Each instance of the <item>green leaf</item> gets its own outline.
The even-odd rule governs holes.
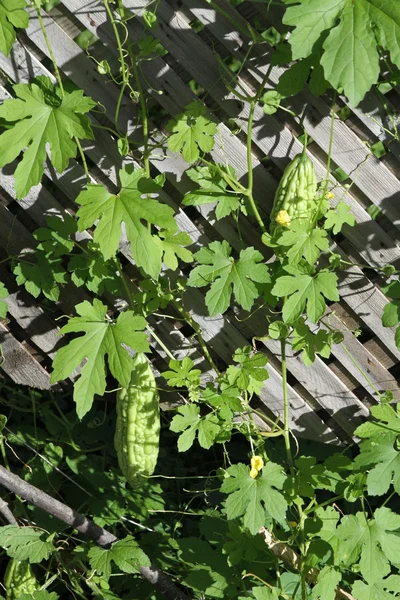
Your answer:
[[[359,580],[354,583],[352,587],[352,595],[359,600],[392,600],[399,595],[398,594],[394,595],[389,592],[400,592],[400,575],[392,575],[385,579],[378,580],[371,584],[367,584]]]
[[[288,297],[285,301],[282,314],[283,320],[287,323],[294,323],[301,315],[305,307],[308,319],[315,324],[324,313],[326,307],[325,298],[334,301],[338,301],[339,297],[337,285],[337,276],[333,273],[322,271],[313,276],[303,273],[299,270],[293,267],[291,271],[292,275],[285,275],[278,278],[273,288],[271,293],[278,297]]]
[[[390,433],[376,435],[368,440],[364,440],[360,445],[360,453],[355,460],[355,467],[363,470],[362,467],[373,466],[370,470],[367,477],[368,493],[372,495],[382,495],[386,493],[392,483],[395,491],[400,495],[400,453],[396,448],[397,435]]]
[[[96,546],[90,549],[88,555],[91,568],[96,570],[99,575],[103,576],[106,581],[110,578],[112,571],[111,563],[114,562],[120,570],[128,574],[137,573],[140,566],[150,566],[150,561],[146,554],[141,549],[136,541],[129,535],[123,539],[116,542],[112,545],[110,549],[104,549]]]
[[[31,187],[39,183],[43,174],[47,144],[49,147],[52,165],[60,173],[64,172],[70,159],[76,156],[77,147],[75,138],[84,139],[94,139],[89,119],[85,114],[96,105],[90,98],[83,96],[83,90],[64,91],[64,96],[59,87],[53,86],[49,78],[42,76],[34,80],[29,84],[19,84],[12,86],[17,98],[6,100],[0,107],[0,118],[13,123],[12,127],[0,135],[0,168],[10,163],[24,150],[24,155],[15,172],[15,185],[17,198],[23,198],[29,191]]]
[[[259,394],[264,385],[264,381],[269,378],[268,371],[264,368],[269,359],[261,352],[254,353],[250,346],[246,346],[241,349],[238,349],[233,356],[233,360],[239,363],[239,367],[232,365],[229,366],[226,373],[229,384],[237,386],[240,390],[247,391],[251,394],[254,393]]]
[[[200,410],[198,406],[192,405],[186,405],[178,408],[178,415],[175,415],[170,426],[171,431],[176,432],[183,432],[178,439],[178,448],[179,452],[185,452],[192,446],[197,434],[199,443],[202,448],[208,449],[213,445],[220,428],[218,423],[218,419],[214,414],[209,414],[204,417],[200,417]]]
[[[356,224],[356,220],[354,216],[351,212],[350,208],[344,201],[340,201],[334,210],[333,208],[327,212],[325,221],[324,226],[325,229],[331,229],[334,235],[338,234],[342,229],[343,225],[346,224],[350,226],[354,226]]]
[[[314,228],[309,231],[309,225],[295,220],[290,226],[290,229],[284,231],[280,236],[277,241],[281,246],[290,247],[286,254],[289,264],[296,264],[304,257],[310,264],[314,264],[320,256],[321,251],[325,252],[329,250],[329,243],[326,232],[319,228]]]
[[[335,567],[331,566],[325,566],[318,575],[318,580],[312,591],[312,600],[334,600],[336,596],[336,589],[342,578],[341,573]]]
[[[60,216],[50,216],[46,217],[47,228],[43,227],[38,229],[34,232],[33,237],[39,242],[37,249],[54,255],[54,257],[59,257],[70,253],[75,244],[73,237],[77,231],[77,221],[67,213]]]
[[[321,61],[326,79],[337,89],[342,88],[352,104],[357,105],[362,99],[373,84],[377,82],[379,74],[379,61],[378,44],[385,50],[389,51],[392,62],[400,68],[400,51],[399,47],[400,31],[400,7],[397,2],[384,0],[304,0],[284,0],[286,4],[296,4],[287,9],[283,20],[285,24],[296,27],[289,39],[292,49],[293,60],[310,56],[316,43],[323,41],[323,51]]]
[[[197,190],[187,193],[184,197],[183,204],[187,206],[197,206],[212,203],[217,203],[215,214],[217,219],[219,220],[227,216],[241,207],[242,196],[231,190],[227,189],[227,183],[221,173],[221,169],[226,169],[230,178],[236,181],[236,173],[232,167],[225,168],[223,165],[212,165],[210,166],[198,167],[186,170],[186,174],[195,182],[200,186]]]
[[[237,593],[238,585],[240,586],[240,581],[233,569],[229,568],[226,559],[219,550],[214,549],[207,541],[194,537],[190,537],[177,540],[177,544],[180,550],[179,557],[180,563],[189,566],[188,573],[182,582],[190,588],[199,592],[204,592],[198,597],[207,598],[234,598]]]
[[[188,285],[194,287],[201,287],[211,283],[210,289],[206,295],[206,303],[211,317],[224,312],[229,308],[232,291],[238,304],[248,311],[252,308],[254,301],[258,296],[258,291],[254,282],[261,283],[268,283],[270,279],[267,266],[260,262],[264,259],[260,252],[251,247],[242,250],[238,260],[230,256],[231,248],[227,242],[213,242],[196,253],[195,258],[201,264],[191,271],[188,281]]]
[[[16,39],[16,33],[15,28],[28,28],[29,16],[25,9],[27,6],[25,0],[0,0],[0,51],[7,56],[8,56]]]
[[[385,305],[382,317],[382,323],[384,327],[395,327],[400,321],[400,300],[395,300]]]
[[[284,97],[288,97],[296,95],[302,91],[306,83],[309,76],[312,63],[312,58],[305,58],[307,59],[300,60],[291,65],[280,77],[277,87],[278,92]]]
[[[361,555],[360,566],[361,574],[370,585],[390,573],[390,562],[397,564],[400,551],[400,539],[396,531],[400,528],[400,515],[394,513],[385,506],[374,511],[374,518],[367,521],[364,514],[359,512],[355,515],[346,515],[337,529],[337,535],[340,541],[339,552],[340,559],[347,565],[357,562]]]
[[[149,350],[146,335],[143,331],[147,324],[144,318],[136,315],[131,311],[122,312],[114,322],[106,317],[107,308],[99,299],[94,299],[92,306],[87,300],[75,306],[79,316],[70,318],[68,323],[61,329],[61,333],[83,332],[84,335],[74,339],[58,351],[53,363],[52,383],[65,379],[69,376],[87,359],[81,370],[79,378],[74,385],[74,398],[78,417],[81,418],[90,410],[95,393],[102,396],[106,388],[106,379],[105,358],[107,354],[110,371],[122,387],[128,387],[132,368],[132,360],[123,344],[138,352],[145,352]]]
[[[49,592],[45,590],[37,590],[30,594],[23,594],[18,596],[18,600],[58,600],[59,596],[54,592]]]
[[[5,549],[10,557],[20,561],[28,560],[31,563],[39,563],[43,560],[47,560],[52,552],[56,550],[52,542],[46,539],[46,534],[29,526],[19,528],[19,527],[12,525],[0,527],[0,546]]]
[[[221,409],[227,407],[231,412],[242,412],[243,410],[242,402],[239,390],[231,385],[222,388],[220,393],[215,390],[214,386],[210,382],[203,391],[202,396],[203,400],[213,407]]]
[[[295,461],[297,472],[294,484],[299,495],[310,498],[314,497],[317,489],[322,489],[334,491],[334,487],[331,480],[330,476],[332,472],[328,471],[325,465],[321,464],[317,464],[315,456],[302,456]],[[290,479],[286,482],[291,484]]]
[[[169,231],[159,231],[159,237],[154,237],[154,240],[161,249],[165,265],[170,269],[175,271],[178,267],[178,259],[179,259],[186,263],[191,263],[193,260],[193,253],[184,247],[190,245],[193,243],[191,238],[188,233],[181,231],[177,233]]]
[[[8,308],[8,304],[3,300],[9,296],[9,294],[7,289],[1,281],[0,283],[0,318],[5,318],[7,314]]]
[[[186,357],[181,361],[175,359],[169,361],[169,367],[171,370],[162,372],[162,376],[167,380],[169,385],[173,387],[198,387],[200,384],[200,379],[201,371],[198,369],[194,369],[194,362],[188,357]]]
[[[158,194],[161,190],[157,182],[146,176],[144,169],[132,170],[131,166],[127,166],[120,171],[121,189],[118,194],[111,194],[101,185],[88,185],[86,190],[81,193],[75,201],[82,206],[77,212],[79,231],[84,231],[98,221],[93,238],[100,248],[105,260],[110,259],[118,250],[121,234],[121,227],[124,223],[132,255],[137,265],[156,280],[161,272],[161,263],[163,250],[147,227],[142,221],[155,226],[176,231],[177,227],[173,215],[173,209],[148,196],[151,194]]]
[[[282,524],[285,523],[287,504],[285,498],[278,490],[282,489],[286,478],[281,466],[269,461],[263,468],[261,475],[254,479],[250,475],[250,470],[249,466],[242,464],[233,465],[226,470],[226,475],[220,491],[228,495],[225,505],[228,520],[235,519],[242,516],[244,525],[254,536],[265,523],[266,517],[270,517]]]
[[[200,156],[200,151],[205,152],[210,152],[214,146],[214,137],[217,132],[217,127],[208,114],[205,105],[198,101],[194,101],[185,107],[185,112],[175,117],[167,123],[166,128],[171,134],[168,139],[168,146],[171,151],[176,152],[182,152],[183,159],[190,164],[194,163]]]
[[[400,415],[398,411],[395,411],[393,407],[386,404],[381,404],[370,407],[371,415],[378,421],[368,421],[359,426],[354,433],[361,438],[367,438],[379,434],[386,433],[389,431],[400,433]]]
[[[276,113],[280,105],[282,99],[282,95],[278,91],[274,90],[268,90],[263,96],[262,101],[264,105],[263,108],[264,114],[271,115]]]
[[[67,284],[67,275],[65,270],[62,265],[62,259],[54,256],[38,249],[35,253],[25,253],[20,261],[14,266],[13,271],[18,285],[23,285],[30,294],[36,298],[42,293],[45,297],[54,302],[59,299],[60,291],[60,286]]]
[[[93,242],[89,241],[84,253],[72,256],[68,264],[68,270],[71,274],[72,282],[78,287],[85,285],[87,289],[100,296],[106,290],[115,295],[123,296],[124,292],[123,287],[116,262],[113,259],[105,260],[97,245]]]
[[[343,88],[344,92],[354,106],[358,105],[372,85],[377,82],[379,74],[379,56],[377,50],[377,43],[370,19],[371,14],[368,2],[353,2],[349,0],[343,6],[339,24],[331,30],[323,45],[324,51],[321,60],[321,64],[324,70],[325,76],[335,89]]]
[[[292,347],[293,351],[303,350],[302,355],[302,359],[305,365],[308,366],[315,362],[316,353],[325,358],[329,358],[332,346],[332,335],[327,331],[321,329],[314,334],[305,322],[303,318],[301,318],[293,325],[292,340]]]
[[[315,525],[315,531],[310,533],[310,537],[316,538],[316,541],[322,540],[327,543],[337,557],[339,550],[340,542],[337,535],[337,525],[340,515],[336,509],[330,506],[324,508],[320,507],[315,510],[314,521],[310,520],[313,526]],[[310,522],[306,521],[306,525]],[[337,560],[334,564],[338,564]]]

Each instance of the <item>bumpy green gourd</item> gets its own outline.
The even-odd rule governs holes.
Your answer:
[[[30,563],[27,561],[20,561],[13,559],[8,562],[3,582],[6,589],[6,600],[17,600],[23,594],[31,594],[40,588],[40,586],[32,570]]]
[[[148,361],[143,353],[137,353],[133,360],[133,368],[129,387],[121,389],[117,395],[117,418],[114,442],[120,468],[128,482],[135,488],[143,482],[142,476],[148,476],[152,474],[156,466],[159,449],[160,421],[159,397],[153,372]]]
[[[289,216],[291,222],[295,219],[306,219],[311,220],[318,208],[318,203],[316,199],[317,183],[314,166],[312,162],[304,152],[294,157],[286,168],[284,172],[276,193],[271,214],[270,232],[273,233],[277,225],[276,219],[279,211],[286,211]]]

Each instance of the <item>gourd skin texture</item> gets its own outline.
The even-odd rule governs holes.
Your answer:
[[[133,488],[139,486],[143,481],[142,476],[149,476],[155,471],[159,449],[160,421],[159,396],[153,372],[148,361],[143,353],[136,353],[133,362],[133,368],[129,387],[121,389],[117,395],[117,418],[114,442],[120,468],[126,479]]]
[[[23,594],[30,594],[39,589],[39,585],[28,561],[20,561],[13,559],[8,563],[4,577],[4,585],[6,589],[6,600],[16,600]]]
[[[270,231],[272,234],[277,226],[276,217],[280,211],[286,211],[290,217],[290,221],[297,219],[312,219],[318,207],[316,199],[317,183],[314,166],[312,162],[304,152],[294,157],[286,168],[276,192],[273,207],[271,213],[271,218]]]

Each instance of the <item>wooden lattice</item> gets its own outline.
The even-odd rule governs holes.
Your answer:
[[[316,360],[312,367],[305,368],[298,356],[289,356],[290,385],[289,390],[293,430],[302,437],[335,443],[350,436],[375,399],[373,389],[393,391],[396,399],[400,398],[399,384],[396,378],[400,357],[392,330],[382,327],[381,317],[386,300],[377,280],[371,281],[355,265],[340,277],[340,303],[330,306],[327,319],[344,333],[344,345],[335,345],[331,361]],[[143,64],[144,83],[153,99],[152,115],[160,115],[160,106],[169,116],[179,113],[196,97],[189,84],[193,79],[204,91],[202,97],[221,123],[212,159],[232,164],[244,180],[247,172],[245,139],[240,129],[245,127],[249,108],[227,93],[216,54],[243,59],[249,44],[227,19],[216,13],[204,0],[161,0],[157,8],[158,24],[152,31],[169,53]],[[391,125],[371,92],[357,110],[340,111],[347,106],[342,98],[337,98],[332,151],[333,166],[345,170],[351,184],[349,190],[337,183],[333,205],[344,196],[357,220],[357,226],[346,229],[335,251],[353,262],[372,265],[399,264],[400,192],[400,146],[385,132]],[[72,286],[63,292],[61,304],[54,308],[37,302],[20,288],[4,266],[0,266],[0,277],[10,291],[8,319],[0,324],[0,339],[4,357],[2,371],[16,382],[48,389],[51,360],[62,342],[54,325],[56,316],[74,312],[74,306],[90,295]],[[102,3],[95,0],[65,0],[49,14],[42,14],[60,71],[113,114],[119,90],[98,73],[95,62],[74,43],[75,36],[85,28],[99,38],[90,53],[98,60],[107,59],[112,66],[117,64],[116,48]],[[34,246],[32,231],[45,224],[46,215],[76,211],[74,201],[86,180],[80,163],[71,160],[68,170],[60,176],[48,165],[42,182],[21,201],[16,201],[11,166],[0,172],[0,244],[2,258]],[[262,213],[267,218],[281,173],[290,158],[301,150],[298,124],[284,113],[266,117],[260,107],[256,107],[253,134],[255,193]],[[186,210],[180,202],[187,185],[183,174],[187,167],[182,159],[163,152],[151,159],[154,170],[168,174],[162,199],[176,209],[179,227],[190,234],[195,245],[213,239],[226,239],[236,251],[242,247],[236,231],[227,220],[217,221],[208,205]],[[240,322],[232,312],[215,318],[205,317],[202,291],[191,289],[187,295],[193,314],[221,367],[230,361],[235,348],[244,346],[266,329],[261,312],[246,320]],[[0,99],[7,99],[12,82],[27,82],[36,74],[50,75],[48,52],[33,10],[28,30],[20,35],[9,58],[0,55],[1,82]],[[304,126],[314,142],[308,147],[320,179],[325,175],[331,123],[331,97],[317,98],[306,90],[292,99],[292,108],[304,117]],[[93,179],[115,185],[121,159],[106,129],[96,129],[96,141],[83,144]],[[188,352],[207,372],[208,366],[187,329],[178,320],[153,317],[152,326],[179,358]],[[267,412],[279,415],[283,406],[278,343],[272,340],[259,341],[269,358],[269,379],[259,399]],[[261,81],[269,66],[268,44],[252,52],[245,71],[240,74],[241,85],[250,91]],[[261,5],[243,3],[235,10],[228,2],[219,1],[220,6],[246,29],[248,21],[265,18]],[[138,39],[142,32],[141,15],[145,4],[139,0],[125,0],[124,4],[137,16],[126,23],[132,40]],[[138,113],[128,96],[122,105],[119,126],[135,135]],[[245,243],[255,245],[251,222],[241,220],[241,235]],[[370,145],[380,140],[388,151],[378,160],[370,150]],[[135,268],[123,242],[120,251],[126,256],[126,274],[135,278]],[[156,348],[155,367],[164,369],[167,363],[161,348]],[[386,97],[388,106],[395,109],[400,99],[394,89]],[[268,82],[271,87],[278,81],[283,69],[273,68]],[[372,219],[367,209],[374,204],[383,212],[378,220]],[[279,27],[279,16],[270,11],[268,25]],[[225,123],[232,118],[238,127],[235,135]],[[362,334],[356,338],[350,332],[357,328]]]

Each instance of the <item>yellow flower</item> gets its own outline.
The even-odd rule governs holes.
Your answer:
[[[291,220],[289,215],[287,211],[285,210],[280,210],[277,214],[277,215],[275,219],[276,222],[283,227],[288,227],[290,224]]]
[[[336,195],[332,192],[330,191],[326,193],[325,196],[326,199],[329,200],[333,199],[335,196]]]
[[[253,455],[251,459],[251,467],[257,469],[258,471],[262,469],[264,465],[264,464],[263,460],[261,456]]]
[[[250,473],[250,477],[255,478],[256,478],[259,472],[263,467],[264,466],[264,462],[261,456],[257,456],[253,455],[250,462],[251,468]]]

